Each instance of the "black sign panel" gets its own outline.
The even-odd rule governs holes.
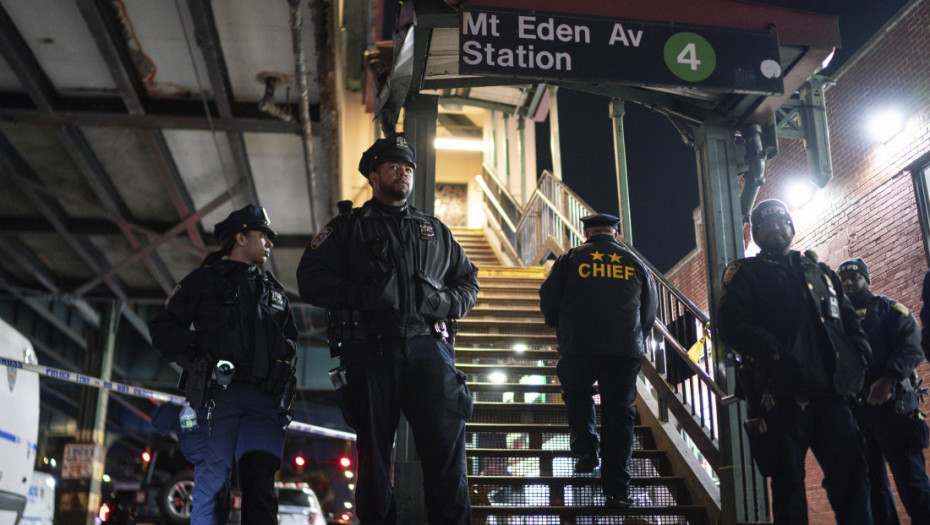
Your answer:
[[[462,10],[460,23],[459,73],[566,80],[575,80],[673,87],[692,87],[738,93],[781,94],[784,89],[777,37],[775,32],[699,26],[521,11],[467,8]]]

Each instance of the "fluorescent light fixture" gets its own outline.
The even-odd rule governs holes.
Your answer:
[[[787,203],[793,208],[801,208],[813,199],[815,190],[813,184],[809,181],[805,181],[801,182],[796,182],[788,188],[788,192],[786,196]]]
[[[435,149],[465,151],[484,151],[485,145],[483,140],[453,139],[455,138],[441,138],[437,137],[434,142]]]
[[[506,374],[500,371],[496,371],[489,374],[488,378],[490,382],[500,384],[506,382],[507,378]]]
[[[874,139],[883,143],[888,142],[904,130],[906,120],[902,111],[898,109],[884,109],[871,114],[868,120],[868,127],[871,134]]]

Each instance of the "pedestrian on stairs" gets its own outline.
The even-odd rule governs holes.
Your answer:
[[[811,251],[803,253],[789,249],[796,232],[787,205],[776,199],[761,201],[753,210],[750,217],[752,238],[762,251],[757,256],[735,260],[728,265],[723,276],[723,293],[716,310],[719,336],[740,358],[737,374],[750,418],[745,426],[753,459],[763,475],[771,478],[773,519],[775,524],[808,524],[805,476],[805,459],[810,448],[825,474],[822,483],[839,525],[871,525],[868,478],[863,442],[849,405],[860,392],[871,351],[854,308],[844,293],[839,277]]]
[[[636,382],[643,354],[645,338],[653,326],[656,314],[657,296],[652,274],[640,260],[618,242],[619,218],[603,213],[582,218],[586,240],[582,245],[571,249],[558,258],[540,289],[540,305],[546,324],[557,329],[560,357],[557,369],[568,417],[571,451],[576,458],[575,473],[592,473],[601,459],[601,483],[608,507],[627,508],[633,504],[629,488],[631,477],[629,466],[632,453],[635,414]],[[600,393],[603,422],[600,442],[597,435],[594,399],[595,393]]]
[[[466,475],[465,422],[472,412],[472,402],[463,374],[454,367],[454,320],[464,317],[474,306],[478,290],[477,270],[445,225],[406,203],[413,187],[416,150],[400,135],[377,140],[362,156],[358,169],[372,187],[373,198],[354,211],[348,201],[340,202],[340,213],[310,242],[298,266],[297,277],[301,297],[310,304],[327,308],[329,345],[334,355],[339,355],[341,367],[332,372],[341,397],[344,419],[357,433],[358,473],[355,508],[362,524],[396,524],[398,519],[391,483],[395,433],[402,410],[411,427],[423,471],[427,518],[431,525],[470,525],[471,511]]]

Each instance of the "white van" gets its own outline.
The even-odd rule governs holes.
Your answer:
[[[36,373],[23,371],[20,365],[10,360],[22,361],[32,364],[38,363],[30,341],[0,318],[0,372],[4,377],[0,379],[0,406],[4,415],[0,418],[0,525],[15,525],[19,523],[28,500],[31,480],[36,459],[39,421],[39,378]]]

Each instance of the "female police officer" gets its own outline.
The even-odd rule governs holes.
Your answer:
[[[296,352],[297,330],[283,288],[270,273],[262,273],[261,266],[269,256],[275,235],[263,208],[249,204],[215,226],[214,234],[223,246],[206,257],[203,263],[180,282],[166,303],[166,307],[149,325],[153,345],[168,361],[177,361],[184,370],[181,380],[186,386],[187,400],[198,411],[193,430],[182,428],[179,438],[182,451],[195,467],[191,525],[226,523],[226,488],[234,456],[238,463],[242,502],[242,524],[277,524],[277,503],[273,486],[275,472],[279,469],[284,440],[283,415],[278,409],[287,382],[293,380],[292,362]],[[231,383],[226,387],[214,371],[218,363],[234,367]],[[283,405],[285,412],[290,400],[286,398]]]

